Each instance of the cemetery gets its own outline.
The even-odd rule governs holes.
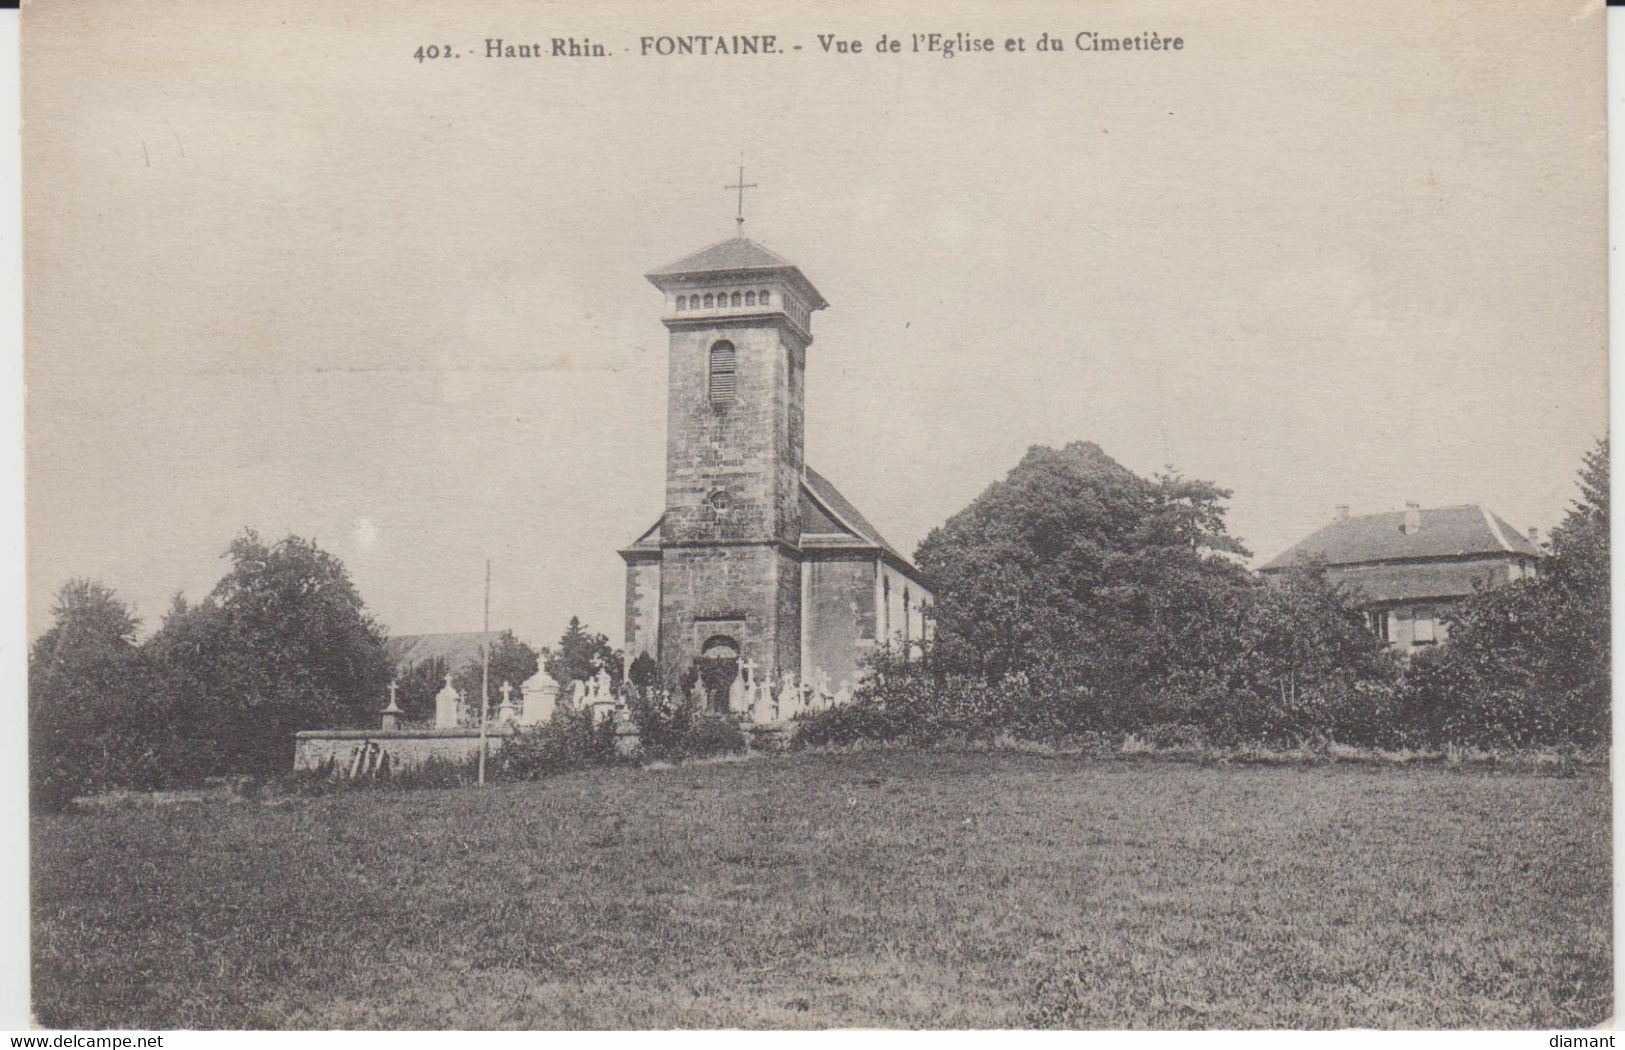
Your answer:
[[[502,682],[500,705],[482,715],[479,703],[460,694],[447,674],[444,688],[436,696],[434,724],[416,727],[403,724],[403,713],[396,701],[396,683],[390,683],[390,704],[379,712],[379,728],[301,730],[297,733],[293,765],[294,772],[325,772],[350,779],[374,778],[415,770],[434,760],[457,764],[476,762],[483,747],[488,755],[498,750],[516,733],[548,721],[559,708],[588,715],[595,726],[606,722],[613,726],[618,754],[635,757],[639,750],[639,732],[625,697],[615,694],[609,674],[601,668],[591,679],[576,679],[564,697],[551,676],[540,670],[517,692],[510,682]],[[798,717],[852,702],[845,688],[832,694],[812,684],[798,683],[791,672],[777,678],[745,660],[727,688],[725,717],[738,722],[753,750],[775,752],[784,750],[794,737]],[[712,707],[698,678],[689,699],[699,711]]]

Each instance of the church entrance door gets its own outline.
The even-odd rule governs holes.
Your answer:
[[[726,714],[729,709],[729,691],[739,673],[739,646],[735,640],[726,636],[714,636],[705,642],[697,665],[708,711]]]

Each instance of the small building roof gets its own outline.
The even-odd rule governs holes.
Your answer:
[[[690,278],[734,276],[781,275],[790,279],[808,297],[811,309],[820,309],[829,305],[797,266],[758,243],[740,235],[713,244],[674,262],[650,271],[645,277],[663,290],[668,283]]]
[[[1481,505],[1468,504],[1416,510],[1421,527],[1408,533],[1404,527],[1409,510],[1354,516],[1334,520],[1264,565],[1260,572],[1280,571],[1317,557],[1332,565],[1505,554],[1537,557],[1542,552],[1524,535]]]
[[[391,636],[385,640],[386,656],[397,673],[403,672],[412,666],[438,658],[445,658],[454,673],[471,662],[479,660],[481,646],[485,637],[482,631]],[[492,630],[491,635],[493,642],[503,634],[503,630]]]

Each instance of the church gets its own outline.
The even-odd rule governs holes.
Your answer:
[[[661,320],[669,332],[665,508],[658,520],[620,553],[626,564],[625,651],[629,660],[647,654],[657,661],[663,681],[671,686],[700,663],[723,667],[730,681],[742,665],[773,682],[788,675],[829,697],[856,687],[867,653],[886,642],[906,653],[930,637],[932,596],[920,573],[835,487],[804,462],[805,380],[813,314],[829,304],[798,267],[746,237],[741,233],[645,275],[665,298]]]

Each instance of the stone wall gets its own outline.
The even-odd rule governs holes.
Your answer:
[[[875,582],[877,592],[875,597],[880,623],[880,636],[895,647],[902,648],[905,644],[928,640],[930,630],[927,612],[932,602],[932,595],[918,581],[901,572],[892,564],[882,561],[881,570]]]
[[[802,563],[808,606],[801,611],[806,623],[804,631],[803,676],[809,682],[819,681],[819,671],[826,675],[830,690],[855,687],[860,677],[863,657],[876,641],[875,583],[878,560],[872,555],[857,553],[831,553],[808,558]]]
[[[293,769],[297,771],[316,770],[331,762],[340,773],[348,770],[357,752],[371,743],[377,745],[388,757],[390,769],[394,772],[418,768],[434,758],[456,763],[476,760],[481,736],[478,729],[459,729],[383,730],[308,730],[297,733]],[[494,754],[514,731],[508,728],[496,728],[488,732],[488,754]]]
[[[624,651],[633,660],[645,653],[658,660],[660,649],[661,557],[658,553],[629,557],[626,568],[626,601]]]

